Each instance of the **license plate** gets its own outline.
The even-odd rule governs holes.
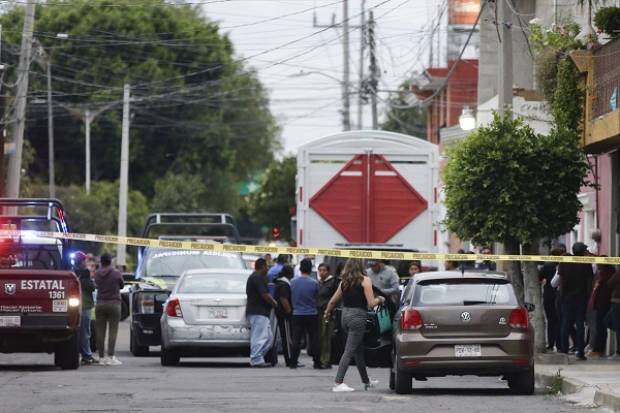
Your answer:
[[[459,358],[470,357],[482,357],[481,345],[455,345],[454,347],[455,357]]]
[[[0,316],[0,327],[20,327],[21,325],[21,317],[19,316]]]
[[[68,304],[67,300],[53,300],[52,303],[52,312],[67,312],[68,308]]]
[[[207,313],[208,314],[208,318],[213,319],[227,319],[228,317],[228,310],[225,308],[208,308]]]

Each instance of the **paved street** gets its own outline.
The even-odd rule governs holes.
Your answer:
[[[245,411],[260,412],[291,411],[284,407],[294,404],[296,413],[321,411],[362,412],[432,411],[437,412],[574,412],[591,411],[566,404],[560,399],[542,394],[531,397],[512,396],[498,379],[460,378],[437,379],[424,383],[416,382],[416,393],[411,396],[397,396],[387,389],[387,370],[373,369],[370,374],[381,381],[379,388],[370,392],[361,391],[348,394],[332,394],[330,388],[334,371],[316,371],[308,368],[292,371],[281,366],[273,369],[249,369],[244,359],[187,359],[177,368],[162,368],[157,357],[135,358],[128,352],[127,323],[123,323],[118,355],[125,365],[117,367],[84,366],[77,371],[59,371],[52,366],[53,356],[34,354],[0,355],[0,397],[2,401],[1,412],[152,412],[175,410],[181,412],[234,412]],[[353,368],[347,383],[359,388],[357,373]]]

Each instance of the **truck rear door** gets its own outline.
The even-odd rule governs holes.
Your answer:
[[[80,296],[80,287],[79,282],[74,274],[68,271],[28,270],[16,270],[6,269],[0,271],[0,327],[27,328],[45,327],[45,329],[74,327],[79,324]]]

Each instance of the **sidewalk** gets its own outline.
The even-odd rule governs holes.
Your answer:
[[[589,360],[585,362],[575,362],[574,358],[560,359],[556,357],[543,357],[537,361],[536,370],[536,379],[540,386],[549,389],[561,389],[561,393],[566,396],[567,400],[582,406],[595,407],[603,407],[620,413],[620,362],[608,360]],[[542,364],[549,361],[554,364]]]

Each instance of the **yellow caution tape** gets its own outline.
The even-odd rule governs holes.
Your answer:
[[[232,244],[197,241],[165,240],[121,236],[78,233],[69,233],[38,231],[28,231],[33,237],[62,239],[86,242],[106,243],[144,247],[201,251],[264,254],[320,255],[350,258],[400,260],[428,260],[451,261],[504,261],[580,263],[620,265],[620,257],[578,256],[520,255],[455,254],[414,252],[388,251],[348,249],[307,247],[286,247]],[[0,236],[19,237],[23,235],[20,231],[0,230]]]

